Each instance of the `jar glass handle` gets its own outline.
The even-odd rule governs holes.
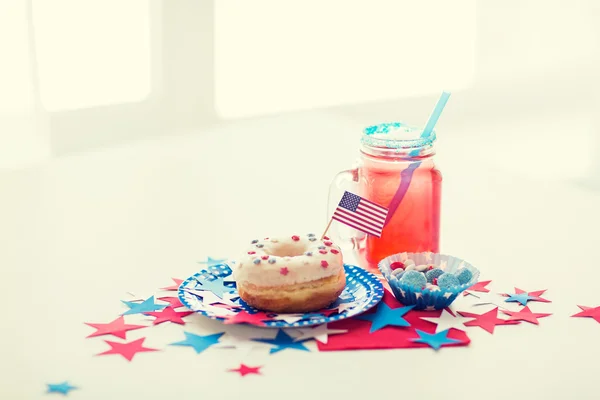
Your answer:
[[[358,190],[359,176],[359,172],[358,168],[343,171],[337,174],[333,179],[329,189],[327,217],[329,222],[345,191],[348,191],[357,194]],[[328,230],[327,236],[331,237],[339,246],[350,245],[353,249],[358,250],[362,239],[366,236],[364,233],[348,226],[337,221],[333,221]]]

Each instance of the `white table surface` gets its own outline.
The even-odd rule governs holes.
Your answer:
[[[315,131],[313,121],[272,118],[268,130],[260,119],[210,128],[211,134],[194,132],[59,158],[26,170],[0,172],[0,262],[4,287],[0,366],[2,399],[43,399],[58,395],[45,395],[46,384],[67,381],[81,389],[69,393],[71,399],[289,399],[324,398],[493,399],[520,398],[543,399],[596,399],[600,325],[591,319],[568,317],[578,311],[576,304],[600,306],[597,281],[600,277],[597,257],[600,195],[571,183],[533,179],[469,153],[464,139],[440,141],[439,160],[444,177],[442,231],[442,252],[463,257],[480,268],[483,279],[493,279],[492,289],[509,292],[514,285],[528,290],[546,289],[550,304],[532,303],[532,311],[554,313],[535,325],[499,326],[493,336],[479,328],[467,329],[472,342],[468,347],[444,349],[326,352],[301,352],[288,350],[269,356],[267,347],[258,347],[245,357],[235,350],[212,348],[198,355],[191,349],[167,345],[183,339],[183,327],[167,324],[128,333],[128,340],[146,336],[146,345],[163,351],[138,354],[131,363],[119,356],[93,356],[107,349],[102,339],[120,341],[113,337],[85,339],[93,330],[82,322],[109,322],[123,311],[127,291],[149,291],[171,283],[170,277],[184,278],[197,271],[205,256],[222,257],[236,255],[247,240],[282,233],[319,231],[324,228],[328,184],[333,174],[351,160],[357,148],[355,123],[323,115]],[[220,323],[194,316],[184,328],[197,333],[223,331]],[[242,377],[224,371],[240,364],[263,365],[263,375]],[[347,139],[325,134],[329,129],[348,130]]]

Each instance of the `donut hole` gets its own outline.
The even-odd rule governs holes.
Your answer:
[[[281,244],[283,245],[273,246],[267,251],[270,255],[278,257],[294,257],[303,255],[305,251],[306,247],[303,245],[285,244]]]

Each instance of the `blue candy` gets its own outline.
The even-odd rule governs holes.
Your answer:
[[[405,272],[400,279],[400,281],[411,286],[421,288],[425,286],[427,282],[427,280],[424,274],[415,270],[411,270]]]
[[[316,235],[314,233],[310,233],[306,236],[310,237],[314,237]]]
[[[439,278],[444,272],[444,271],[438,268],[437,268],[430,270],[425,273],[426,278],[428,283],[433,283],[433,281],[435,278]]]
[[[391,276],[393,276],[398,279],[399,279],[404,275],[405,271],[403,269],[399,268],[393,271],[392,270]]]
[[[312,256],[313,253],[311,252],[306,252],[305,255],[308,256]]]
[[[460,285],[460,283],[458,279],[455,275],[448,273],[442,273],[444,274],[440,275],[437,281],[438,286],[442,289],[449,289]]]
[[[316,241],[317,240],[316,237],[309,237],[309,240],[312,241]]]
[[[253,261],[254,264],[258,264],[262,261],[258,258],[257,258],[253,260]]]
[[[269,258],[268,261],[268,263],[272,264],[276,263],[276,259],[274,258]]]
[[[258,243],[258,240],[254,239],[256,240],[253,240],[252,239],[251,244],[255,244]]]
[[[261,248],[265,246],[262,244],[256,244],[257,249],[258,248]]]
[[[472,279],[473,275],[470,270],[466,268],[463,268],[457,272],[456,276],[460,284],[465,284],[469,282]]]

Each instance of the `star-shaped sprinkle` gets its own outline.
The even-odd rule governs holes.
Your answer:
[[[173,343],[170,345],[177,346],[183,346],[192,347],[195,351],[198,354],[202,352],[215,344],[219,343],[219,339],[225,332],[202,336],[188,332],[184,332],[186,339],[182,341]]]
[[[538,325],[539,323],[538,318],[547,317],[553,314],[547,313],[534,313],[530,310],[528,306],[525,306],[522,310],[516,311],[502,310],[503,313],[510,316],[506,321],[523,321]]]
[[[170,291],[177,291],[183,280],[175,278],[170,278],[172,279],[174,283],[173,285],[161,288],[161,290]]]
[[[414,308],[414,305],[402,307],[394,309],[390,308],[387,304],[381,302],[374,313],[360,315],[356,317],[357,319],[370,321],[372,322],[370,332],[372,333],[387,326],[392,326],[407,327],[411,324],[403,318],[404,315]]]
[[[232,372],[237,372],[243,377],[249,374],[255,374],[259,375],[261,374],[260,369],[262,366],[255,367],[251,367],[247,366],[244,364],[240,364],[239,368],[234,369],[230,369],[227,371]]]
[[[123,315],[109,323],[101,324],[103,323],[84,323],[87,325],[93,327],[97,331],[87,336],[87,338],[105,335],[112,335],[119,338],[126,339],[126,335],[127,331],[134,330],[146,327],[145,325],[136,325],[126,324]]]
[[[315,338],[314,339],[318,341],[326,344],[328,340],[328,335],[347,333],[349,330],[333,329],[328,329],[327,324],[323,324],[317,326],[313,328],[305,329],[299,329],[298,332],[300,335],[295,337],[294,341],[302,341]]]
[[[515,287],[515,294],[504,294],[505,297],[509,297],[504,301],[509,302],[517,302],[521,303],[524,307],[528,301],[533,301],[544,302],[548,303],[552,301],[539,297],[547,290],[541,290],[529,292],[523,290]]]
[[[47,384],[47,393],[58,393],[64,395],[68,395],[68,393],[72,390],[77,389],[77,387],[71,385],[67,382],[66,381],[58,384]]]
[[[220,265],[224,263],[227,259],[218,259],[212,258],[209,256],[208,258],[207,256],[207,261],[201,261],[198,263],[203,264],[207,264],[208,267],[211,267]]]
[[[167,306],[165,305],[159,305],[154,302],[154,296],[152,296],[147,299],[141,303],[136,303],[124,301],[122,302],[127,305],[130,309],[121,315],[126,315],[144,313],[161,310]]]
[[[166,322],[170,322],[182,325],[186,324],[182,318],[194,313],[191,311],[175,311],[175,309],[169,306],[165,308],[161,311],[153,312],[148,312],[144,314],[146,315],[155,317],[155,320],[153,321],[153,325],[157,325]]]
[[[463,343],[459,340],[453,339],[447,337],[448,333],[448,329],[434,334],[430,334],[426,332],[417,329],[416,332],[419,336],[419,338],[411,340],[418,343],[423,343],[428,345],[434,349],[438,350],[444,345],[459,343]]]
[[[464,296],[471,294],[470,292],[480,292],[487,293],[491,290],[485,287],[493,281],[489,280],[487,281],[481,281],[476,283],[463,293]]]
[[[283,330],[279,329],[275,338],[274,339],[256,338],[252,339],[253,341],[270,344],[276,346],[276,347],[271,348],[270,353],[271,354],[287,349],[294,349],[304,351],[311,351],[303,345],[303,342],[295,341],[290,335],[286,334]]]
[[[226,316],[223,322],[225,324],[237,324],[246,323],[248,324],[264,326],[264,321],[271,320],[271,319],[267,314],[263,312],[259,312],[251,314],[244,310],[243,310],[232,316]]]
[[[449,312],[445,308],[441,314],[439,318],[427,317],[421,317],[421,319],[436,324],[436,333],[448,330],[452,328],[464,331],[464,323],[473,320],[472,318],[465,318],[461,316],[455,316]]]
[[[161,297],[157,299],[168,303],[171,308],[175,309],[185,306],[183,305],[178,297]]]
[[[121,343],[109,341],[104,341],[112,348],[109,350],[97,355],[103,355],[118,354],[122,356],[129,361],[131,361],[135,355],[140,352],[149,352],[158,351],[158,349],[149,348],[143,347],[143,343],[146,338],[141,338],[134,341],[127,343]]]
[[[458,312],[461,316],[469,318],[474,318],[474,320],[464,323],[464,325],[470,327],[474,326],[478,326],[492,334],[493,334],[496,325],[506,325],[519,324],[520,322],[501,319],[497,317],[498,308],[497,307],[483,314],[478,314],[466,312]]]
[[[425,252],[424,254],[425,258],[427,261],[431,261],[432,259],[432,253],[430,252]]]
[[[578,305],[580,306],[578,306],[582,311],[576,314],[572,315],[572,317],[585,317],[592,318],[598,322],[599,324],[600,322],[600,306],[596,307],[590,307]]]

